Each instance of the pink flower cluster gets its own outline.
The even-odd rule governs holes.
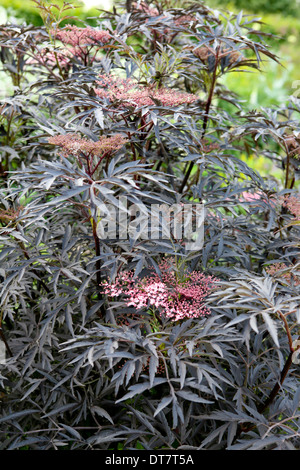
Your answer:
[[[176,107],[183,104],[189,104],[195,102],[198,98],[198,96],[186,92],[182,92],[167,88],[141,87],[137,82],[130,78],[124,79],[111,75],[99,75],[100,80],[96,82],[101,88],[95,89],[95,93],[101,98],[106,98],[114,102],[119,102],[119,106],[129,107],[132,106],[136,107],[151,106],[156,104],[169,107]]]
[[[197,318],[211,313],[204,303],[205,299],[216,281],[212,276],[206,276],[199,272],[194,271],[185,275],[184,279],[178,279],[171,265],[167,261],[163,261],[160,265],[161,277],[155,272],[141,280],[134,279],[134,271],[124,272],[119,274],[114,283],[102,282],[103,292],[111,298],[125,296],[125,301],[127,306],[132,306],[137,310],[154,307],[167,318],[177,321],[189,318]]]
[[[122,134],[116,134],[110,137],[103,136],[102,135],[98,141],[94,141],[82,138],[75,134],[61,134],[48,138],[48,143],[61,147],[63,155],[67,157],[72,156],[76,156],[80,162],[82,157],[87,165],[87,172],[92,176],[103,159],[109,157],[120,149],[127,141]]]
[[[279,209],[282,206],[288,210],[294,217],[293,221],[300,221],[300,195],[295,195],[281,196],[276,198],[275,195],[268,196],[264,193],[260,191],[252,193],[245,191],[242,194],[242,198],[240,198],[240,201],[246,201],[255,204],[255,201],[261,201],[268,202],[275,207],[277,205],[279,205]]]
[[[283,279],[289,284],[293,283],[296,287],[300,285],[300,276],[298,276],[294,274],[289,271],[289,268],[292,268],[283,263],[277,263],[266,267],[266,272],[271,276],[273,276],[277,278],[281,278]]]
[[[252,193],[247,191],[243,191],[241,195],[242,196],[239,200],[242,202],[246,201],[247,202],[252,203],[252,205],[256,205],[256,201],[261,201],[267,203],[268,203],[274,207],[276,206],[276,201],[274,197],[273,196],[269,196],[261,191],[256,191],[258,192]]]
[[[67,25],[66,27],[60,30],[54,30],[50,31],[51,35],[62,42],[64,45],[68,45],[67,51],[78,58],[85,60],[91,50],[95,48],[96,53],[102,45],[103,46],[109,42],[111,38],[110,32],[103,30],[98,30],[91,27],[90,26],[83,28],[78,27],[74,25]],[[95,55],[91,61],[93,62]]]
[[[290,213],[294,215],[296,221],[300,221],[300,197],[294,196],[289,196],[284,199],[283,206],[287,208]]]
[[[256,193],[252,193],[245,191],[242,193],[242,197],[246,200],[244,201],[251,202],[256,200],[260,200],[262,197],[262,193],[260,192]]]
[[[95,29],[89,26],[84,28],[81,28],[74,25],[67,25],[66,27],[60,30],[52,30],[51,34],[58,39],[64,44],[70,45],[74,47],[83,46],[98,45],[100,42],[100,45],[106,44],[110,41],[111,37],[110,33],[108,31]]]
[[[61,134],[49,138],[48,141],[51,144],[60,146],[63,150],[65,154],[70,155],[75,155],[80,154],[80,152],[93,156],[101,157],[104,154],[110,154],[115,152],[121,148],[126,142],[126,139],[120,134],[115,134],[114,136],[108,137],[104,136],[100,137],[99,141],[94,141],[79,137],[77,134]]]

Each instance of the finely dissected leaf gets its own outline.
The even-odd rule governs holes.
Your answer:
[[[149,362],[149,373],[150,385],[153,386],[155,378],[155,376],[159,363],[159,361],[157,357],[153,355],[151,355]]]
[[[126,440],[128,433],[128,431],[124,431],[122,430],[118,431],[108,430],[103,430],[105,431],[101,431],[98,435],[93,436],[88,439],[88,443],[101,444],[108,442],[109,443],[116,441],[119,442],[123,440]]]
[[[114,424],[113,421],[111,417],[106,410],[98,406],[93,406],[95,407],[92,407],[91,411],[96,413],[98,415],[105,418],[113,424]]]
[[[201,444],[200,448],[205,448],[206,445],[218,438],[218,442],[220,442],[222,438],[222,437],[229,426],[228,422],[213,431],[212,433],[207,436]]]
[[[41,382],[45,379],[39,379],[41,380],[36,380],[29,388],[26,392],[21,399],[21,401],[25,400],[36,388],[40,386]]]
[[[275,322],[273,321],[271,317],[266,311],[262,312],[262,316],[265,323],[269,332],[277,347],[279,347],[279,344],[277,330]]]
[[[195,393],[188,390],[180,390],[176,392],[176,395],[186,400],[199,403],[213,403],[212,401],[205,399],[199,396]]]
[[[53,410],[43,415],[43,419],[56,415],[61,414],[72,409],[79,406],[75,403],[69,403],[64,405],[53,409]]]
[[[257,333],[259,332],[258,329],[256,316],[255,315],[251,315],[250,320],[250,322],[249,322],[252,329]]]
[[[78,431],[70,426],[69,426],[65,424],[61,423],[59,424],[74,437],[76,438],[74,439],[82,440],[82,438]]]
[[[44,445],[47,440],[45,437],[44,437],[34,436],[36,437],[31,437],[25,438],[21,440],[18,440],[12,443],[8,448],[8,450],[20,449],[21,448],[26,448],[26,446],[29,446],[33,444],[39,444],[42,446]]]
[[[126,394],[120,399],[117,400],[116,403],[127,400],[128,399],[133,397],[138,394],[140,394],[147,390],[148,390],[154,386],[154,387],[166,382],[167,380],[164,378],[155,378],[155,379],[152,385],[148,382],[147,382],[140,384],[130,386],[128,390],[132,390]]]
[[[168,397],[164,397],[158,405],[156,410],[153,416],[155,417],[158,414],[167,406],[174,400],[174,397],[172,396],[166,396]]]
[[[40,412],[40,410],[36,409],[26,409],[21,411],[9,414],[0,418],[0,423],[3,422],[14,420],[19,418],[23,418],[25,416],[35,413]]]
[[[90,188],[88,185],[83,185],[85,186],[80,186],[76,188],[70,189],[66,191],[60,196],[54,198],[47,202],[47,205],[57,205],[57,204],[67,200],[81,193]]]

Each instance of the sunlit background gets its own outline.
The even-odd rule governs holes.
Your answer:
[[[6,23],[7,20],[15,19],[19,22],[30,17],[39,16],[36,9],[36,15],[34,14],[35,6],[33,0],[0,0],[0,24]],[[96,8],[111,9],[114,0],[89,0],[83,1],[81,0],[80,2],[74,1],[74,4],[78,4],[82,5],[84,10],[87,11]],[[68,3],[72,3],[71,1]]]

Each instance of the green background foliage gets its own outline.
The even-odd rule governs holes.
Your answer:
[[[0,6],[3,10],[2,11],[2,16],[4,16],[4,9],[6,13],[5,16],[16,18],[19,21],[26,21],[26,23],[36,25],[34,26],[39,26],[43,25],[43,21],[37,9],[35,4],[30,0],[0,0]],[[101,2],[97,3],[96,6],[89,7],[85,4],[79,0],[77,3],[73,3],[79,7],[72,10],[72,15],[76,16],[82,20],[94,26],[95,21],[91,20],[90,17],[99,16],[98,4],[100,8],[104,6]],[[59,0],[56,2],[51,2],[57,4],[61,6],[63,3],[63,1]],[[76,23],[74,20],[70,23]]]
[[[65,50],[55,42],[59,35],[66,48],[70,43],[49,26],[60,22],[41,1],[40,6],[50,15],[46,27],[7,24],[1,27],[1,69],[8,82],[0,112],[1,167],[0,204],[0,333],[8,355],[5,365],[0,367],[0,449],[186,449],[299,449],[299,369],[293,362],[295,348],[293,341],[299,338],[299,220],[283,199],[288,194],[299,196],[296,168],[300,153],[300,101],[290,97],[297,74],[296,44],[299,34],[295,16],[267,11],[257,12],[270,26],[250,22],[231,4],[231,14],[223,16],[196,3],[179,11],[168,10],[181,3],[164,0],[166,17],[126,5],[96,20],[97,30],[110,29],[110,40]],[[204,202],[206,211],[203,248],[187,254],[180,240],[100,239],[96,229],[105,212],[121,195],[149,210],[151,203]],[[157,271],[163,258],[169,258],[181,289],[178,302],[186,308],[196,295],[182,290],[193,271],[218,277],[217,286],[207,300],[210,314],[172,320],[161,305],[149,304],[137,309],[123,298],[104,296],[101,281],[113,280],[132,268],[145,289],[145,277],[153,268]],[[101,156],[89,151],[106,136],[121,136],[126,140]],[[259,32],[272,30],[283,35],[281,40],[267,36],[268,48]],[[23,9],[11,6],[10,15],[20,16],[17,22],[22,23]],[[268,274],[269,264],[284,265],[283,271]],[[175,293],[171,284],[165,283],[169,302]],[[174,92],[183,101],[163,100]],[[224,3],[207,2],[213,8],[228,6]],[[77,19],[87,18],[86,10],[79,10]],[[186,26],[178,28],[178,19]],[[70,142],[66,148],[58,142]],[[121,77],[129,78],[122,86]]]

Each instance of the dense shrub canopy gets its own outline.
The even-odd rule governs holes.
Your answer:
[[[248,110],[247,106],[222,80],[226,74],[259,73],[263,66],[280,61],[265,42],[264,35],[251,17],[212,10],[200,2],[184,2],[184,9],[174,1],[128,1],[94,19],[96,26],[71,24],[71,5],[59,6],[40,1],[37,5],[45,22],[43,26],[1,24],[1,64],[13,91],[1,101],[0,222],[0,328],[2,361],[0,365],[1,405],[0,428],[0,449],[227,449],[299,449],[299,365],[300,281],[299,209],[300,102],[296,96],[278,107]],[[119,201],[125,201],[148,217],[155,206],[167,208],[198,207],[204,208],[203,244],[191,243],[172,226],[169,233],[163,223],[155,237],[144,236],[149,226],[132,226],[128,237],[117,236],[109,222],[116,210],[131,223],[135,215]],[[264,159],[273,171],[261,173],[248,162]],[[194,226],[196,215],[192,211],[186,225]]]

